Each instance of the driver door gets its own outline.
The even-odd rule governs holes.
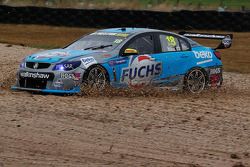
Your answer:
[[[120,51],[120,57],[115,62],[124,62],[120,64],[116,63],[116,66],[114,67],[116,79],[117,83],[123,87],[128,87],[126,86],[134,87],[138,87],[143,86],[154,83],[154,81],[159,79],[162,73],[162,65],[163,65],[162,61],[158,59],[158,57],[156,53],[158,49],[157,41],[156,38],[156,34],[152,33],[145,33],[137,36],[128,41],[122,48]],[[138,53],[126,53],[127,50],[133,50]]]

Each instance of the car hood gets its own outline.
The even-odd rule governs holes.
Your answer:
[[[53,49],[55,50],[50,50],[44,51],[31,55],[26,58],[26,61],[33,62],[37,62],[52,63],[56,63],[64,61],[68,61],[68,60],[77,58],[78,57],[82,57],[87,56],[94,53],[97,53],[97,51],[76,50],[60,49]]]

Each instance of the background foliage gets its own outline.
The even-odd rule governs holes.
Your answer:
[[[163,10],[167,11],[176,10],[180,10],[184,9],[191,10],[238,10],[236,11],[243,10],[250,10],[250,0],[121,0],[123,1],[117,0],[0,0],[0,4],[9,5],[25,6],[26,5],[45,6],[58,7],[62,7],[85,8],[111,8],[118,9],[116,8],[131,9],[142,9]]]

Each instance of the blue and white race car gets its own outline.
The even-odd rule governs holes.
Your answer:
[[[225,35],[182,32],[178,34],[170,32],[152,29],[138,28],[115,28],[100,30],[82,37],[71,44],[61,49],[48,50],[27,56],[21,63],[17,75],[17,80],[16,85],[11,88],[15,90],[25,90],[49,93],[77,93],[87,90],[102,91],[108,86],[115,88],[127,88],[131,87],[138,88],[148,86],[166,87],[176,89],[185,90],[192,93],[201,93],[205,88],[212,87],[217,87],[221,85],[223,80],[222,75],[222,64],[220,54],[216,49],[222,49],[229,48],[232,43],[232,34]],[[203,46],[189,38],[200,38],[221,40],[220,45],[214,49]]]

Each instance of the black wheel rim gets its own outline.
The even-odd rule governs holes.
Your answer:
[[[105,72],[102,68],[98,67],[96,67],[92,68],[89,72],[89,74],[87,78],[87,86],[91,89],[95,91],[100,91],[104,89],[106,85],[106,76]]]
[[[204,90],[206,82],[205,76],[203,72],[200,70],[196,69],[196,70],[191,71],[188,76],[187,79],[187,86],[189,91],[193,93],[199,93]]]

